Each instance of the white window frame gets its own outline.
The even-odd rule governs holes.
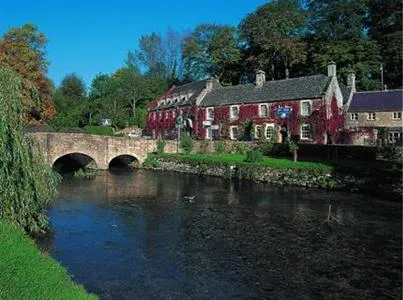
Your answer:
[[[392,119],[395,120],[401,120],[402,118],[402,112],[393,112],[392,115]]]
[[[312,140],[312,133],[311,129],[312,131],[310,124],[303,123],[305,124],[301,124],[300,131],[300,139],[303,140]],[[308,127],[309,128],[310,136],[308,137],[304,137],[303,134],[303,129],[304,127]]]
[[[371,113],[367,113],[367,120],[371,121],[375,121],[376,119],[376,113],[374,112],[369,112]],[[373,119],[372,117],[373,115]]]
[[[206,110],[206,120],[214,120],[214,107],[208,107]],[[212,116],[210,119],[209,115],[209,111],[211,110],[212,112]]]
[[[265,124],[264,135],[265,138],[269,140],[271,140],[275,135],[275,125],[273,124]],[[267,135],[267,130],[270,126],[273,130],[273,135],[270,139]]]
[[[312,111],[312,101],[310,100],[303,100],[301,101],[300,110],[300,115],[303,116],[307,116],[311,115]],[[309,113],[307,114],[303,112],[303,105],[304,103],[308,103],[309,105]]]
[[[230,126],[229,130],[230,128],[229,134],[230,132],[230,139],[233,140],[237,140],[238,138],[239,137],[234,137],[233,134],[233,128],[237,128],[238,132],[239,135],[239,130],[238,126]]]
[[[211,126],[205,128],[205,134],[206,132],[205,136],[205,139],[210,140],[212,136],[212,131]]]
[[[230,118],[233,119],[237,119],[239,118],[240,110],[240,106],[238,105],[233,105],[231,106],[230,107]],[[235,116],[233,114],[233,108],[237,107],[235,108],[237,108],[238,114],[239,115]]]
[[[359,120],[358,119],[358,113],[350,113],[350,120],[355,121]]]
[[[262,139],[262,138],[264,134],[263,129],[263,125],[255,125],[255,139]],[[258,132],[258,128],[260,128],[260,132],[261,136],[259,138],[257,134]]]
[[[267,104],[259,104],[259,117],[268,117],[269,115],[269,105]],[[262,108],[263,106],[266,107],[266,111],[267,115],[263,116],[265,115],[262,115]]]

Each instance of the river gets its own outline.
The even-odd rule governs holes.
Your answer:
[[[402,204],[355,194],[330,192],[247,182],[228,181],[220,178],[143,170],[131,172],[117,173],[102,172],[91,180],[64,180],[59,189],[59,196],[49,212],[51,220],[51,232],[38,242],[39,247],[65,266],[76,281],[104,299],[402,299]],[[326,222],[330,203],[332,220]]]

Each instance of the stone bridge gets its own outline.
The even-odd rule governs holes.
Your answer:
[[[98,169],[108,169],[110,162],[115,158],[122,156],[131,156],[138,160],[140,164],[144,163],[148,153],[156,151],[156,140],[144,139],[132,139],[120,137],[93,135],[78,133],[41,133],[30,133],[29,135],[35,139],[43,148],[46,161],[52,166],[60,158],[66,155],[73,154],[83,154],[93,159],[96,164]],[[165,148],[165,152],[170,153],[176,152],[176,146],[174,141],[169,141]]]

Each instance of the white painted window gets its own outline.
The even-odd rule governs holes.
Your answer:
[[[265,138],[271,140],[275,137],[274,124],[266,124],[265,133]]]
[[[358,120],[358,113],[350,113],[350,120]]]
[[[311,114],[312,108],[312,104],[310,100],[304,100],[306,101],[301,101],[301,115],[303,116],[307,116]]]
[[[238,126],[230,126],[230,139],[235,140],[238,138],[239,133]]]
[[[402,135],[401,131],[391,131],[389,132],[388,133],[388,142],[391,144],[396,144],[397,140],[400,140]]]
[[[260,104],[259,107],[259,116],[262,117],[268,117],[268,105],[266,104]]]
[[[230,109],[230,117],[231,119],[235,119],[239,118],[239,106],[235,105],[236,106],[231,106]]]
[[[376,114],[374,113],[368,113],[367,118],[367,120],[376,120]]]
[[[206,129],[206,133],[205,138],[207,139],[211,139],[212,137],[212,131],[211,127],[207,127]]]
[[[214,108],[212,107],[210,107],[206,109],[206,120],[213,120],[214,118]]]
[[[300,136],[301,140],[305,140],[312,139],[312,137],[311,128],[309,124],[302,124],[301,127],[300,132]]]
[[[400,112],[393,112],[393,116],[391,117],[395,120],[399,120],[402,119],[402,113]]]
[[[262,137],[262,126],[260,125],[256,125],[255,128],[255,139],[261,139]]]

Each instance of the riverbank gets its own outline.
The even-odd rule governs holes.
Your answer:
[[[15,300],[22,299],[99,299],[95,295],[87,293],[83,287],[74,283],[65,269],[50,257],[40,252],[32,240],[21,231],[0,220],[0,299],[11,299]]]
[[[229,179],[233,178],[244,179],[281,185],[303,186],[303,187],[366,193],[373,194],[380,196],[385,196],[390,200],[396,201],[401,200],[402,185],[401,184],[401,173],[395,170],[378,172],[374,170],[366,172],[358,171],[353,168],[341,168],[337,165],[315,162],[307,162],[303,161],[295,162],[289,159],[271,158],[266,157],[263,162],[255,163],[250,163],[244,162],[245,155],[232,155],[180,154],[149,154],[148,158],[144,166],[146,168],[161,170],[166,170],[187,173],[222,177]]]

